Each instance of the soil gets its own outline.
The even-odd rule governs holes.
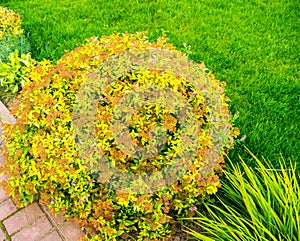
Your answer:
[[[180,241],[197,240],[194,238],[190,235],[184,231],[183,230],[187,229],[180,224],[179,225],[179,230],[181,230],[182,231],[178,232],[171,237],[170,241]],[[201,227],[194,224],[190,222],[188,226],[193,230],[197,232],[201,232],[202,231]]]
[[[187,241],[198,240],[196,239],[184,231],[186,228],[178,222],[176,226],[176,228],[178,231],[169,238],[165,240],[167,241]],[[194,231],[201,233],[203,231],[200,226],[193,224],[195,223],[190,222],[185,225],[187,226]],[[133,241],[137,240],[137,235],[139,235],[135,233],[131,233],[129,238],[123,239],[117,239],[120,241]]]

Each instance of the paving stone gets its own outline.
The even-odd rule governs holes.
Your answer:
[[[43,205],[44,210],[47,212],[50,218],[56,225],[66,240],[71,241],[75,241],[79,239],[79,237],[84,236],[84,234],[78,225],[75,224],[75,222],[69,221],[68,221],[64,218],[62,214],[57,214],[55,215],[50,212],[46,205]]]
[[[58,227],[63,236],[69,241],[75,241],[79,240],[80,237],[84,236],[84,234],[80,228],[73,222],[65,222]]]
[[[16,121],[14,117],[10,115],[9,111],[4,104],[0,101],[0,118],[6,122],[15,123]]]
[[[0,187],[0,203],[1,203],[8,198],[7,197],[7,196],[5,191]]]
[[[14,204],[11,199],[7,199],[7,200],[1,203],[0,206],[0,220],[3,220],[4,219],[13,213],[17,210]]]
[[[52,226],[49,221],[46,217],[43,217],[39,219],[31,225],[25,228],[19,232],[12,236],[11,240],[14,241],[35,241],[40,239],[48,232],[49,232],[52,227]]]
[[[64,218],[62,213],[54,214],[51,212],[50,211],[46,205],[42,205],[45,212],[47,212],[48,215],[52,222],[53,222],[58,226],[66,222],[66,219]]]
[[[6,237],[4,233],[0,227],[0,241],[5,241],[6,239]]]
[[[39,206],[35,203],[34,203],[29,206],[21,210],[3,222],[4,225],[9,235],[10,235],[18,231],[27,226],[35,220],[42,216],[44,214],[43,213]]]
[[[4,181],[8,179],[9,175],[8,174],[6,175],[0,175],[0,182]]]
[[[63,240],[60,236],[57,231],[53,230],[55,231],[53,231],[49,234],[40,240],[41,241],[63,241]],[[75,239],[74,241],[76,241]]]

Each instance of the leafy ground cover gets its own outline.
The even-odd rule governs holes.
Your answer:
[[[261,0],[245,1],[212,0],[208,1],[185,0],[177,1],[166,0],[154,1],[139,0],[131,1],[120,0],[114,1],[68,0],[44,1],[0,0],[0,5],[7,7],[22,15],[22,27],[29,38],[33,58],[39,60],[47,58],[55,62],[63,55],[65,50],[72,50],[85,39],[94,36],[109,35],[115,31],[120,32],[127,32],[148,31],[149,38],[154,40],[164,32],[166,32],[172,44],[183,51],[188,51],[190,58],[196,61],[204,61],[209,69],[215,74],[216,78],[227,82],[227,94],[232,100],[230,108],[232,112],[241,112],[235,124],[241,129],[241,136],[248,135],[244,143],[256,156],[274,160],[274,166],[281,154],[286,160],[290,159],[294,160],[299,159],[300,147],[299,137],[300,127],[299,36],[299,22],[300,2],[295,0],[265,1]],[[229,155],[233,161],[239,162],[238,154],[246,158],[248,165],[253,161],[244,151],[242,147],[238,147]]]

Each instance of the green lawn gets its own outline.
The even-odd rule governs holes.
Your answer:
[[[30,32],[29,37],[32,48],[33,57],[39,60],[46,58],[56,61],[64,54],[64,50],[71,50],[88,38],[94,36],[108,35],[114,32],[127,32],[148,31],[149,38],[153,40],[160,36],[165,31],[174,45],[182,50],[184,41],[191,46],[191,59],[198,61],[204,61],[217,78],[228,83],[226,93],[232,100],[230,109],[233,113],[240,111],[240,116],[236,122],[241,131],[241,136],[248,135],[245,144],[255,154],[276,161],[281,153],[285,159],[300,160],[300,82],[299,75],[300,4],[300,0],[208,0],[204,1],[188,0],[161,0],[157,1],[125,0],[110,1],[90,0],[0,0],[0,5],[10,8],[23,16],[23,27],[26,32]],[[238,160],[236,153],[246,157],[245,151],[240,145],[230,155],[233,160]]]

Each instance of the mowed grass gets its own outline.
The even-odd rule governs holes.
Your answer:
[[[300,17],[300,0],[281,0],[277,1],[265,0],[208,0],[204,1],[188,0],[160,0],[156,1],[128,0],[105,1],[95,0],[32,0],[28,1],[20,0],[0,0],[0,5],[10,8],[23,16],[23,27],[28,34],[32,49],[33,57],[39,60],[46,58],[56,61],[68,50],[72,50],[87,38],[95,36],[109,35],[114,32],[130,32],[147,31],[150,40],[154,40],[166,32],[170,40],[178,49],[183,50],[183,42],[191,46],[190,58],[197,62],[204,61],[209,69],[213,72],[218,79],[227,82],[226,94],[231,98],[230,108],[233,113],[241,112],[236,124],[241,131],[241,136],[248,135],[245,144],[258,158],[262,156],[275,162],[281,155],[287,160],[300,160],[300,81],[299,77],[300,65],[299,61]],[[237,154],[248,158],[242,146],[238,145],[230,155],[231,159],[238,161]],[[251,165],[251,157],[247,160]]]

